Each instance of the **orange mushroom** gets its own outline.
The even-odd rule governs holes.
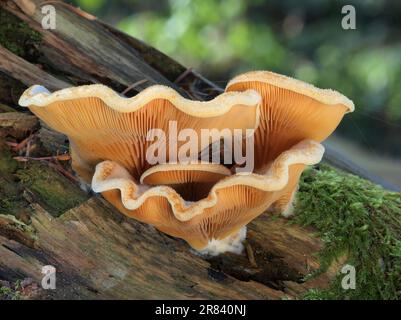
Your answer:
[[[253,71],[235,77],[226,85],[226,92],[234,91],[255,90],[263,97],[260,112],[260,124],[254,134],[255,144],[255,172],[263,172],[265,167],[269,165],[278,155],[300,141],[310,139],[320,142],[326,139],[337,127],[345,114],[354,110],[354,105],[352,101],[338,92],[330,89],[320,89],[308,83],[282,75],[267,71]],[[290,214],[290,204],[297,187],[297,183],[292,190],[281,198],[276,204],[279,211]]]
[[[220,240],[220,245],[224,245],[224,250],[232,250],[240,247],[236,241],[231,246],[227,246],[227,242],[238,233],[244,233],[240,230],[252,220],[267,209],[288,191],[293,185],[297,183],[305,165],[311,165],[317,163],[321,160],[324,150],[320,144],[311,140],[304,140],[281,154],[263,174],[239,173],[233,175],[223,166],[215,164],[177,165],[166,164],[153,167],[143,174],[139,182],[131,176],[127,170],[115,162],[107,161],[98,164],[92,182],[92,187],[95,192],[101,192],[103,196],[125,214],[138,220],[152,224],[158,229],[172,236],[183,238],[195,249],[212,253],[219,253],[220,247],[216,245],[216,240]],[[191,191],[183,195],[190,196],[186,198],[177,192],[183,188]],[[197,191],[208,195],[199,199]],[[210,245],[217,251],[211,251]]]
[[[184,142],[177,142],[177,136],[170,131],[174,129],[177,133],[187,128],[193,129],[199,138],[194,144],[197,150],[196,154],[207,146],[200,139],[202,129],[214,129],[221,130],[222,134],[228,134],[222,129],[242,129],[245,137],[247,129],[254,129],[258,126],[260,97],[254,90],[248,90],[239,93],[231,92],[224,93],[209,101],[194,101],[183,98],[174,90],[165,86],[157,85],[149,87],[132,98],[122,97],[111,89],[103,85],[96,84],[65,89],[52,93],[42,86],[34,86],[26,90],[19,100],[19,104],[27,107],[48,125],[54,129],[67,135],[70,141],[70,148],[72,159],[72,168],[88,183],[93,175],[95,165],[104,160],[111,160],[116,161],[128,169],[135,178],[139,178],[142,173],[151,166],[146,155],[149,147],[153,144],[148,135],[151,130],[157,128],[166,133],[166,161],[173,161],[168,157],[172,153],[169,147],[178,149]],[[208,143],[214,143],[212,135]]]
[[[251,72],[237,77],[229,82],[225,93],[208,102],[189,101],[178,95],[174,90],[161,86],[150,87],[132,98],[122,98],[106,87],[97,85],[66,89],[51,94],[41,87],[35,86],[25,92],[19,104],[27,106],[50,126],[68,135],[70,139],[74,169],[88,181],[92,176],[92,190],[100,193],[125,215],[153,225],[162,232],[184,239],[195,249],[212,254],[228,251],[239,252],[242,247],[241,242],[245,236],[245,226],[260,214],[273,208],[284,214],[290,213],[292,201],[301,174],[306,166],[318,163],[323,156],[324,148],[319,142],[329,136],[339,123],[345,113],[354,110],[350,100],[335,91],[319,89],[294,79],[268,72]],[[201,162],[177,163],[170,157],[166,158],[166,163],[150,164],[145,155],[150,146],[145,137],[148,130],[156,128],[169,132],[170,128],[167,124],[171,120],[177,120],[177,130],[192,128],[197,133],[206,128],[228,129],[242,129],[242,138],[246,137],[245,129],[254,129],[254,155],[254,172],[234,172],[222,164]],[[201,142],[196,144],[198,151],[205,150],[206,145]],[[208,144],[218,142],[212,139]]]

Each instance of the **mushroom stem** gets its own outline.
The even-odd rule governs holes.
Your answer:
[[[247,229],[245,225],[237,231],[222,239],[213,239],[209,240],[208,244],[202,249],[197,251],[203,255],[216,256],[222,253],[231,252],[237,254],[241,254],[244,249],[243,243],[246,238]]]

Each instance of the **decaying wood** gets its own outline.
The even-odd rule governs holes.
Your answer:
[[[285,297],[294,297],[293,287],[298,287],[298,292],[312,287],[312,283],[302,283],[302,277],[318,267],[318,262],[314,254],[321,249],[322,243],[312,236],[312,230],[306,230],[296,226],[290,226],[282,219],[272,219],[265,215],[249,225],[249,241],[255,253],[256,267],[252,266],[247,257],[230,254],[207,260],[193,253],[184,242],[167,236],[158,232],[153,228],[122,216],[103,200],[97,197],[93,197],[79,205],[69,210],[58,218],[54,217],[37,204],[33,203],[30,226],[18,225],[8,216],[0,216],[0,226],[6,226],[7,233],[0,234],[0,276],[10,281],[28,277],[39,283],[42,277],[41,268],[45,265],[54,265],[57,270],[57,291],[41,291],[42,298],[171,298],[176,299],[195,298],[244,299],[273,299]],[[332,274],[327,274],[313,282],[313,287],[324,287]]]
[[[312,230],[289,224],[282,218],[264,214],[249,225],[247,252],[242,255],[225,254],[215,258],[207,258],[194,254],[182,240],[174,239],[159,232],[152,227],[124,217],[98,196],[82,191],[77,183],[68,178],[71,169],[53,156],[66,153],[68,147],[64,136],[53,132],[44,126],[37,130],[37,120],[27,113],[14,112],[16,114],[0,113],[0,124],[9,121],[35,132],[34,138],[27,147],[25,143],[15,156],[30,158],[22,152],[30,147],[39,161],[19,163],[8,154],[11,146],[19,143],[27,136],[18,135],[5,125],[0,126],[2,140],[13,139],[11,143],[1,143],[1,157],[6,157],[8,162],[0,162],[0,181],[5,188],[0,188],[0,216],[0,280],[11,282],[28,278],[40,287],[42,265],[53,265],[57,270],[57,290],[35,290],[31,298],[97,298],[139,298],[274,299],[293,297],[311,288],[326,287],[337,271],[335,267],[315,279],[304,282],[303,277],[320,267],[315,254],[322,249],[322,241],[314,236]],[[187,69],[162,53],[140,41],[130,37],[75,8],[52,0],[57,12],[57,30],[44,30],[41,26],[41,0],[0,1],[0,11],[9,18],[23,24],[39,36],[28,53],[18,52],[0,42],[0,93],[0,103],[17,110],[16,97],[27,86],[37,83],[54,90],[68,86],[90,83],[103,83],[129,96],[155,83],[172,86],[185,95],[199,99],[210,99],[222,90],[191,69]],[[34,177],[40,170],[41,178]],[[56,200],[62,198],[61,206]],[[13,206],[7,211],[9,202]]]
[[[40,283],[42,276],[41,271],[42,266],[50,264],[57,268],[57,290],[50,292],[42,292],[45,296],[55,298],[167,298],[175,299],[198,298],[241,299],[272,299],[294,295],[285,282],[297,284],[308,268],[317,268],[317,261],[311,255],[320,248],[320,243],[301,229],[296,227],[287,228],[282,220],[270,221],[265,217],[250,226],[250,238],[257,251],[259,269],[251,270],[252,266],[248,265],[245,257],[230,255],[209,261],[192,253],[184,242],[166,236],[156,231],[151,227],[123,217],[102,200],[98,198],[92,198],[78,206],[68,211],[59,218],[55,219],[38,205],[33,205],[34,212],[31,225],[35,232],[35,239],[28,238],[21,242],[21,234],[15,237],[18,241],[0,237],[1,274],[11,280],[23,277],[29,277]],[[297,243],[294,248],[295,238]],[[259,228],[263,228],[262,234]],[[273,238],[269,232],[273,232]]]
[[[47,87],[48,86],[49,90],[55,90],[71,86],[70,84],[58,79],[55,77],[45,72],[40,68],[11,53],[11,52],[4,48],[0,46],[0,61],[2,61],[1,65],[0,70],[29,86],[33,85],[38,83],[38,81],[42,81],[43,85]]]
[[[0,124],[1,132],[7,132],[14,137],[18,139],[22,139],[26,136],[27,132],[34,131],[38,127],[39,121],[35,116],[27,114],[16,112],[5,112],[0,114]]]

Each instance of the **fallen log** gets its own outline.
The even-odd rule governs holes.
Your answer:
[[[207,258],[197,255],[182,241],[162,234],[150,226],[124,217],[99,196],[83,191],[74,179],[69,165],[45,156],[66,153],[68,146],[65,137],[42,126],[30,146],[30,157],[43,157],[36,161],[19,162],[17,156],[23,156],[3,141],[1,145],[0,174],[0,280],[12,287],[17,282],[27,278],[22,295],[29,298],[55,299],[138,299],[142,298],[173,299],[269,299],[294,298],[312,288],[327,288],[337,273],[340,262],[316,277],[308,278],[321,267],[316,254],[323,249],[323,241],[316,236],[313,229],[297,226],[280,217],[264,214],[249,225],[247,251],[242,255],[225,254],[215,258]],[[1,25],[0,30],[0,93],[0,102],[18,111],[17,98],[28,85],[41,84],[52,90],[89,83],[103,83],[130,97],[152,84],[163,84],[173,87],[188,97],[207,100],[219,93],[221,89],[194,71],[186,68],[144,43],[128,36],[79,10],[59,1],[51,1],[57,12],[58,25],[54,31],[41,28],[41,0],[14,0],[0,2]],[[46,265],[53,265],[57,271],[57,290],[41,290],[42,268]],[[4,126],[2,137],[12,137],[17,144],[22,139]],[[31,119],[25,114],[13,117],[13,121]]]

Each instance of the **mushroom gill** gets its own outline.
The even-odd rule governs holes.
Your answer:
[[[267,209],[297,184],[300,175],[306,165],[311,165],[319,162],[325,149],[318,143],[311,140],[304,140],[278,156],[262,174],[242,173],[231,175],[225,167],[216,164],[162,165],[152,168],[141,177],[142,184],[132,177],[127,170],[115,162],[107,161],[98,164],[92,181],[92,187],[95,192],[101,192],[104,197],[121,211],[128,216],[153,225],[161,231],[173,236],[184,239],[194,248],[198,250],[205,250],[212,241],[228,239],[237,233],[248,223]],[[212,186],[206,197],[196,201],[187,201],[174,189],[175,185],[192,183],[195,191],[198,187],[204,192],[204,182],[214,182],[221,179]]]
[[[260,124],[254,135],[254,173],[263,172],[268,165],[281,153],[302,140],[309,139],[320,142],[326,139],[337,127],[345,114],[354,110],[354,105],[352,101],[338,92],[330,89],[321,89],[302,81],[268,71],[253,71],[235,77],[226,85],[226,92],[234,91],[255,90],[261,95],[262,99],[260,111]],[[296,184],[275,204],[276,210],[286,215],[291,214],[291,203],[298,184]]]
[[[310,139],[320,142],[326,139],[337,128],[345,113],[354,111],[354,106],[351,100],[336,91],[328,89],[320,89],[302,81],[267,71],[253,71],[238,76],[229,81],[226,87],[227,92],[253,89],[260,93],[262,100],[260,111],[260,124],[255,133],[255,172],[261,170],[282,152],[304,139]]]
[[[186,201],[191,202],[206,198],[213,186],[219,181],[227,176],[231,175],[231,171],[222,165],[213,163],[201,163],[203,162],[185,165],[168,163],[154,166],[143,173],[140,179],[140,183],[152,186],[163,185],[171,187]]]
[[[94,171],[95,165],[104,160],[114,160],[124,167],[137,179],[151,166],[146,156],[148,149],[154,142],[146,138],[151,130],[158,129],[165,134],[165,149],[166,161],[170,161],[170,146],[176,144],[175,148],[179,149],[186,141],[177,142],[177,136],[171,131],[179,132],[188,128],[194,131],[199,139],[195,141],[189,141],[197,154],[209,143],[214,143],[212,135],[206,145],[200,138],[202,129],[216,129],[227,135],[235,129],[242,129],[242,134],[246,135],[245,129],[254,129],[258,126],[260,97],[253,89],[238,93],[232,92],[223,93],[210,101],[194,101],[183,98],[174,90],[165,86],[157,85],[149,87],[132,98],[122,97],[112,90],[105,86],[97,84],[64,89],[51,93],[42,86],[33,86],[24,92],[19,101],[20,106],[27,106],[36,115],[52,128],[67,135],[70,142],[73,169],[88,183],[91,179]],[[176,155],[175,150],[171,150],[171,154]]]

